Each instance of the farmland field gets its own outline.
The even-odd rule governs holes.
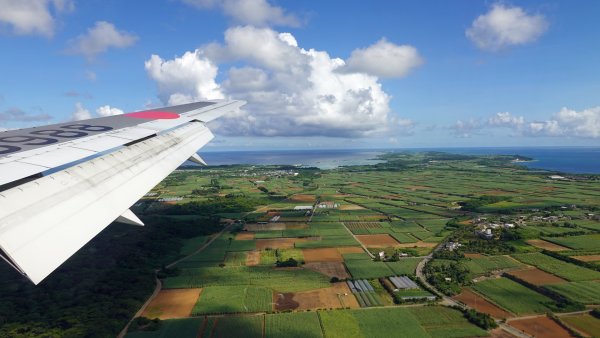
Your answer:
[[[262,266],[248,266],[244,267],[232,267],[226,268],[214,267],[210,267],[191,269],[182,269],[181,275],[174,277],[169,277],[165,279],[163,288],[189,288],[211,286],[236,285],[249,285],[262,286],[283,292],[293,292],[311,290],[329,286],[329,281],[325,276],[313,271],[302,269],[285,269]]]
[[[528,254],[521,254],[513,255],[516,259],[524,263],[538,267],[540,269],[568,280],[571,281],[582,281],[600,279],[600,272],[592,270],[572,264],[564,262],[555,258],[539,253],[530,253]]]
[[[532,284],[537,286],[542,285],[561,283],[566,282],[565,280],[557,276],[536,268],[525,268],[527,269],[516,270],[510,271],[509,274],[518,278],[524,281]]]
[[[139,331],[127,333],[126,338],[159,338],[182,337],[197,337],[202,325],[204,318],[186,318],[184,319],[171,319],[162,321],[160,329],[156,331]]]
[[[231,313],[254,312],[271,311],[272,291],[264,287],[246,286],[211,286],[203,289],[201,295],[192,311],[192,315],[220,313]]]
[[[214,328],[212,337],[218,338],[223,337],[238,337],[261,338],[263,330],[263,316],[229,316],[223,317],[217,319],[216,327]]]
[[[600,234],[594,234],[592,235],[571,236],[565,237],[557,237],[545,238],[545,240],[550,241],[559,245],[567,247],[578,250],[580,249],[584,250],[589,249],[597,249],[599,245],[600,241]]]
[[[547,288],[556,292],[564,296],[573,301],[582,303],[587,304],[600,304],[600,282],[596,281],[585,281],[581,282],[572,282],[548,285]]]
[[[566,322],[569,326],[574,328],[578,331],[591,336],[597,335],[600,330],[600,319],[599,319],[588,314],[581,314],[583,315],[567,316],[561,317],[561,321]]]
[[[314,338],[323,337],[319,321],[318,313],[314,312],[302,312],[300,313],[286,313],[266,315],[265,322],[265,338],[275,338],[279,337],[294,338]]]
[[[500,306],[516,314],[544,313],[549,310],[548,305],[553,303],[552,299],[533,291],[518,283],[506,278],[499,278],[497,279],[491,279],[476,283],[473,287],[476,291]]]
[[[401,258],[395,262],[386,262],[385,264],[391,269],[394,274],[399,275],[414,275],[415,273],[416,267],[422,259],[420,258],[412,258],[409,257],[405,258]]]
[[[469,288],[464,288],[461,293],[453,297],[455,299],[462,302],[467,305],[481,312],[489,314],[495,318],[509,318],[513,316],[510,312],[500,308],[494,304],[488,301],[484,298],[470,290]]]
[[[345,262],[346,265],[350,273],[354,279],[371,279],[393,275],[392,270],[383,262],[374,262],[370,260],[350,260]]]
[[[553,320],[547,317],[540,317],[542,318],[521,319],[517,319],[513,321],[509,322],[509,325],[514,327],[527,333],[535,337],[544,338],[569,338],[573,336],[565,329]]]
[[[516,268],[522,266],[522,264],[508,256],[483,256],[485,257],[471,258],[466,263],[466,265],[472,273],[477,274],[484,274],[491,271],[495,270],[512,268]]]

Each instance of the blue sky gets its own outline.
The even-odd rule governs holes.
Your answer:
[[[16,128],[214,98],[246,99],[249,103],[244,109],[214,124],[217,136],[209,149],[316,148],[387,148],[410,147],[580,145],[593,146],[600,145],[600,23],[600,3],[593,1],[379,1],[366,3],[362,1],[179,0],[147,1],[0,0],[0,74],[0,128]]]

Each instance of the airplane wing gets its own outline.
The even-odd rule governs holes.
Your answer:
[[[144,225],[128,208],[186,160],[203,163],[195,152],[215,137],[204,124],[246,103],[242,101],[207,101],[106,117],[10,131],[0,133],[0,257],[34,283],[38,284],[113,221]]]

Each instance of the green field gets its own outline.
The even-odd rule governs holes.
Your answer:
[[[125,338],[160,338],[183,337],[197,337],[205,318],[201,317],[199,318],[171,319],[161,321],[159,329],[155,331],[144,331],[128,332]]]
[[[390,268],[383,262],[374,262],[370,260],[350,260],[345,262],[345,264],[354,279],[372,279],[382,277],[390,276],[394,274]]]
[[[584,281],[582,282],[573,282],[556,284],[546,285],[545,287],[558,293],[562,295],[575,302],[578,302],[586,304],[600,304],[600,282],[596,281]]]
[[[553,303],[551,299],[532,290],[518,283],[506,278],[500,278],[485,280],[474,284],[472,288],[502,307],[516,314],[521,314],[544,313],[550,310],[547,306]]]
[[[464,263],[470,271],[474,274],[478,275],[487,273],[494,270],[522,267],[524,265],[508,256],[485,256],[480,258],[471,258]]]
[[[222,317],[217,319],[216,327],[214,329],[212,337],[235,337],[262,338],[263,324],[263,315],[259,316],[232,316]],[[194,338],[191,335],[190,338]]]
[[[416,267],[423,258],[412,258],[408,257],[406,258],[400,258],[399,261],[393,262],[387,262],[385,263],[392,271],[395,275],[414,275],[415,273]]]
[[[571,316],[567,316],[561,317],[561,321],[565,322],[569,325],[576,328],[576,329],[581,330],[587,333],[591,336],[596,335],[600,332],[600,319],[599,319],[588,314],[582,314],[584,315]]]
[[[211,286],[236,285],[248,285],[263,286],[281,292],[296,292],[322,288],[330,286],[328,278],[319,273],[299,268],[294,270],[277,268],[266,266],[256,266],[252,267],[207,267],[191,269],[182,269],[181,274],[178,276],[165,278],[163,288],[191,288]]]
[[[276,264],[278,257],[280,261],[285,261],[291,258],[295,259],[296,261],[300,262],[305,261],[301,250],[297,249],[278,249],[276,250],[265,250],[260,252],[260,263],[264,265],[274,265]]]
[[[596,249],[599,247],[600,239],[600,234],[593,234],[589,235],[572,236],[562,237],[549,237],[544,239],[551,242],[577,250],[581,250]]]
[[[318,316],[316,312],[301,312],[297,313],[286,313],[265,315],[265,338],[276,338],[280,337],[291,338],[316,338],[323,337]]]
[[[356,310],[320,311],[319,314],[324,331],[326,337],[429,337],[463,337],[486,336],[487,332],[469,323],[459,311],[438,306],[432,307],[404,308],[393,307],[383,308],[372,308]]]
[[[556,275],[570,281],[583,281],[600,279],[600,272],[592,270],[569,263],[557,259],[540,253],[529,253],[527,254],[517,254],[513,256],[521,262],[535,266],[542,270]]]
[[[272,307],[271,303],[273,294],[271,290],[263,287],[249,286],[211,286],[203,289],[197,302],[192,311],[192,315],[227,313],[260,312],[271,311]]]

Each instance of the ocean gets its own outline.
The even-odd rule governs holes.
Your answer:
[[[530,157],[535,161],[521,163],[530,168],[572,173],[600,174],[600,147],[499,147],[495,148],[487,147],[485,148],[420,148],[398,149],[376,149],[368,150],[360,149],[322,150],[318,149],[302,150],[278,150],[202,152],[202,157],[211,165],[250,164],[258,165],[269,164],[301,165],[318,167],[322,169],[331,169],[339,166],[373,164],[381,162],[376,159],[377,155],[387,152],[394,152],[409,151],[413,152],[426,151],[439,151],[451,153],[473,155],[520,155]]]

